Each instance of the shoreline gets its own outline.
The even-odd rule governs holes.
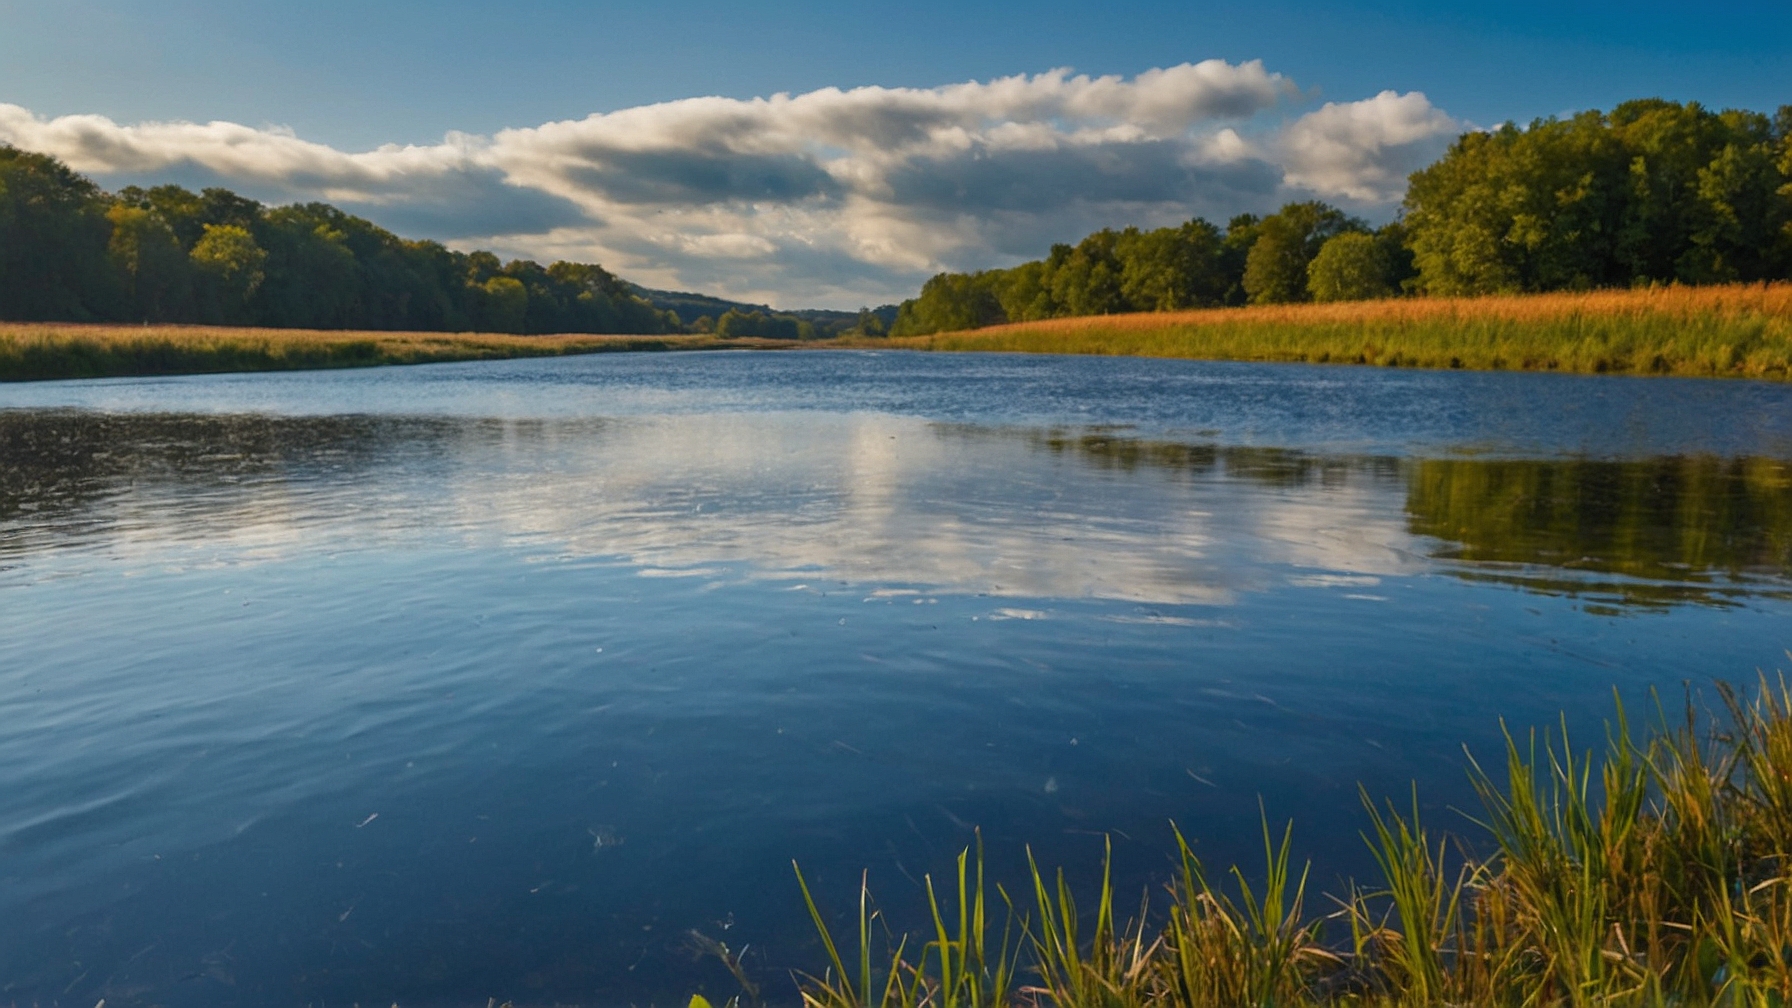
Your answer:
[[[346,368],[620,352],[666,352],[729,349],[902,349],[932,352],[1004,352],[1496,371],[1525,371],[1792,381],[1792,282],[1458,298],[1418,298],[1201,309],[1189,311],[1061,318],[907,337],[846,337],[808,342],[706,335],[530,335],[347,330],[301,330],[182,325],[128,326],[86,323],[0,323],[0,382]]]
[[[1260,808],[1262,860],[1251,866],[1204,865],[1179,827],[1164,907],[1153,914],[1147,897],[1135,916],[1113,886],[1111,843],[1101,864],[1099,888],[1075,890],[1027,851],[1027,879],[1015,894],[986,886],[981,833],[958,853],[955,875],[924,876],[929,911],[912,931],[887,920],[879,942],[867,874],[854,892],[820,894],[841,915],[830,917],[795,861],[796,884],[826,957],[819,972],[794,972],[802,1003],[811,1008],[920,1008],[931,1003],[1000,1008],[1051,1003],[1062,1008],[1185,1008],[1190,1005],[1275,1005],[1287,1008],[1401,1008],[1405,1006],[1781,1005],[1792,988],[1792,789],[1792,689],[1761,672],[1752,686],[1713,681],[1717,703],[1688,684],[1683,715],[1660,703],[1640,731],[1633,731],[1621,699],[1607,722],[1603,747],[1575,746],[1564,725],[1514,736],[1484,765],[1469,754],[1469,776],[1482,804],[1473,837],[1423,821],[1419,794],[1377,798],[1359,783],[1365,842],[1381,876],[1327,896],[1311,883],[1310,864],[1293,858],[1294,822],[1272,822]],[[757,993],[724,945],[715,950],[753,1001]]]
[[[898,348],[942,352],[1023,352],[1495,371],[1500,370],[1792,380],[1792,282],[1455,298],[1416,298],[1199,309],[1190,311],[1059,318],[916,336],[834,341],[841,346]]]
[[[126,326],[99,323],[0,322],[0,383],[101,378],[353,368],[625,352],[669,352],[721,349],[780,349],[795,345],[789,341],[757,338],[723,339],[708,335],[646,335],[572,334],[532,336],[506,334],[252,328],[171,324]]]

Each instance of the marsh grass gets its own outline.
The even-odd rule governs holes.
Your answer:
[[[944,351],[997,351],[1380,365],[1405,367],[1720,376],[1792,380],[1792,282],[1770,284],[1670,287],[1470,298],[1412,298],[1068,318],[1003,325],[977,330],[874,341],[880,345]]]
[[[1092,902],[1081,906],[1060,872],[1050,876],[1029,859],[1031,891],[1018,901],[997,886],[1002,914],[988,912],[980,846],[961,853],[945,907],[926,878],[933,927],[913,940],[888,929],[861,879],[854,964],[848,965],[799,869],[798,880],[829,960],[823,975],[798,978],[806,1008],[994,1008],[1017,1005],[1069,1008],[1267,1008],[1273,1006],[1739,1006],[1781,1008],[1792,990],[1792,690],[1764,679],[1747,695],[1720,683],[1715,713],[1690,693],[1682,716],[1671,719],[1658,703],[1652,729],[1638,739],[1621,704],[1597,754],[1576,749],[1564,726],[1520,739],[1507,734],[1503,767],[1492,773],[1471,760],[1470,772],[1483,805],[1470,838],[1440,835],[1420,821],[1416,791],[1407,810],[1361,793],[1369,828],[1362,834],[1382,878],[1310,907],[1305,870],[1292,862],[1292,827],[1276,836],[1264,820],[1262,867],[1213,877],[1177,833],[1181,859],[1161,914],[1146,905],[1122,918],[1106,868]]]
[[[706,336],[612,336],[590,335],[524,336],[503,334],[304,330],[190,326],[129,326],[50,323],[0,323],[0,381],[357,367],[611,352],[782,346],[778,340],[720,340]]]
[[[862,876],[858,895],[856,960],[847,966],[799,867],[795,872],[806,906],[818,930],[829,965],[823,976],[802,978],[803,1003],[811,1008],[915,1008],[924,1004],[936,1008],[975,1008],[1011,1004],[1020,993],[1015,985],[1021,948],[1011,904],[1000,939],[995,944],[980,845],[973,860],[968,848],[957,857],[956,886],[947,892],[949,904],[943,909],[931,875],[923,880],[931,914],[932,934],[918,944],[903,936],[883,955],[872,950],[879,939],[888,947],[890,934],[872,900],[866,876]],[[1096,948],[1107,947],[1098,939]]]

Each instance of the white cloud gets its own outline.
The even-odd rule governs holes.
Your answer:
[[[218,120],[205,124],[177,122],[122,126],[98,115],[70,115],[44,121],[17,105],[0,104],[0,138],[23,148],[54,154],[75,170],[93,174],[148,173],[188,164],[198,165],[231,179],[329,192],[346,201],[379,202],[407,179],[434,177],[479,167],[485,140],[452,132],[439,144],[427,147],[387,145],[370,152],[351,154],[300,139],[284,128],[254,128]]]
[[[1122,76],[1088,77],[1061,70],[930,88],[833,88],[747,100],[702,96],[480,136],[452,133],[438,143],[346,152],[298,138],[287,130],[221,122],[120,124],[96,115],[41,118],[18,106],[0,104],[0,140],[57,156],[108,185],[153,181],[227,185],[268,200],[328,199],[399,230],[515,254],[595,260],[649,285],[702,289],[778,303],[855,305],[904,295],[931,271],[993,266],[1037,255],[1048,245],[1106,225],[1166,225],[1198,214],[1217,219],[1314,194],[1373,209],[1399,199],[1406,173],[1434,155],[1458,125],[1419,94],[1384,93],[1362,102],[1327,105],[1282,127],[1265,119],[1298,95],[1291,82],[1256,62],[1207,61]]]
[[[1278,139],[1286,181],[1329,197],[1372,203],[1398,200],[1404,192],[1408,175],[1441,155],[1451,140],[1463,131],[1464,125],[1430,104],[1424,93],[1412,92],[1402,95],[1388,89],[1370,99],[1349,103],[1329,103],[1293,123]]]

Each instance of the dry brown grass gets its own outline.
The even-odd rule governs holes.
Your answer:
[[[1464,298],[1400,298],[1370,301],[1274,305],[1109,316],[1104,318],[1120,329],[1150,329],[1170,325],[1256,324],[1293,325],[1352,323],[1368,321],[1406,323],[1497,319],[1516,322],[1552,322],[1575,316],[1615,317],[1665,315],[1687,319],[1714,313],[1727,316],[1760,315],[1792,320],[1792,283],[1740,285],[1682,286]],[[980,331],[990,333],[1026,330],[1067,330],[1092,320],[1086,317],[996,326]]]
[[[141,375],[350,367],[613,352],[785,346],[781,341],[744,339],[723,341],[709,336],[628,336],[576,334],[545,336],[467,333],[301,330],[178,325],[140,326],[63,323],[0,323],[0,381]]]
[[[1407,298],[1365,302],[1263,306],[1072,318],[1002,325],[979,330],[877,341],[882,345],[934,350],[1075,353],[1453,368],[1646,373],[1786,379],[1792,376],[1792,283],[1656,288],[1473,298]]]

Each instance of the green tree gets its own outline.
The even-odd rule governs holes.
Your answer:
[[[117,317],[124,304],[118,275],[110,259],[106,196],[98,187],[54,159],[0,144],[0,318],[84,321]]]
[[[755,337],[793,340],[814,338],[814,328],[812,324],[788,315],[770,314],[760,311],[743,312],[731,307],[716,321],[715,334],[723,338]]]
[[[1390,278],[1392,267],[1383,244],[1374,236],[1361,232],[1350,232],[1329,238],[1309,265],[1307,287],[1312,300],[1322,302],[1384,298],[1396,293]]]
[[[1792,105],[1781,106],[1776,117],[1776,134],[1779,138],[1782,154],[1778,167],[1781,177],[1787,181],[1778,188],[1778,194],[1784,204],[1792,204]],[[1792,258],[1792,219],[1782,225],[1777,244],[1781,251],[1782,262]]]
[[[287,327],[316,328],[353,328],[368,322],[361,309],[360,269],[354,252],[349,245],[347,232],[335,226],[339,210],[317,203],[277,208],[269,212],[254,234],[268,253],[265,280],[256,294],[254,310],[264,324]]]
[[[202,236],[188,254],[199,278],[208,321],[235,322],[244,318],[249,301],[261,286],[266,276],[263,269],[269,257],[246,228],[234,225],[205,224]]]
[[[1783,120],[1745,111],[1714,112],[1697,104],[1648,99],[1623,103],[1607,115],[1598,111],[1464,135],[1440,161],[1413,175],[1405,203],[1405,222],[1422,290],[1447,295],[1619,286],[1650,282],[1705,282],[1785,278],[1792,270],[1786,227],[1792,219]]]
[[[1379,228],[1374,234],[1388,267],[1387,281],[1396,293],[1411,293],[1417,285],[1418,272],[1414,264],[1414,256],[1409,244],[1409,233],[1403,220],[1398,219]]]
[[[159,217],[174,234],[185,255],[203,234],[203,203],[199,196],[177,185],[162,185],[146,190],[136,186],[125,187],[116,194],[115,204],[151,211]]]
[[[885,327],[882,317],[867,307],[862,307],[853,326],[852,332],[858,335],[865,336],[878,337],[886,335]]]
[[[1219,266],[1223,239],[1218,229],[1199,217],[1176,228],[1165,228],[1144,232],[1132,227],[1121,232],[1116,241],[1115,253],[1121,264],[1121,292],[1131,311],[1168,311],[1221,304],[1228,284]]]
[[[531,331],[657,333],[682,328],[674,315],[669,320],[644,299],[635,294],[627,284],[600,266],[562,261],[541,270],[525,260],[505,268],[508,273],[521,278],[527,273],[531,300]]]
[[[1243,283],[1250,250],[1258,237],[1261,219],[1253,214],[1240,214],[1229,220],[1218,256],[1218,268],[1226,284],[1221,303],[1228,305],[1244,305],[1249,299]]]
[[[483,316],[484,328],[489,331],[507,333],[523,333],[525,329],[530,299],[527,288],[522,281],[510,276],[493,276],[480,286],[485,295]]]
[[[898,307],[890,334],[909,335],[966,329],[1006,322],[1139,311],[1171,310],[1223,304],[1242,271],[1243,252],[1231,253],[1225,236],[1209,222],[1197,218],[1177,227],[1146,231],[1136,228],[1096,231],[1075,245],[1055,244],[1045,258],[1006,269],[969,274],[941,274],[929,280],[919,296]],[[1255,217],[1236,222],[1244,229],[1255,228]],[[1237,271],[1229,270],[1229,258],[1238,262]]]
[[[188,258],[173,230],[156,210],[118,202],[106,212],[111,228],[107,249],[112,263],[122,276],[131,317],[147,321],[168,321],[188,316],[193,274]]]
[[[989,289],[998,302],[1001,319],[1008,321],[1031,321],[1056,317],[1060,314],[1059,307],[1053,299],[1051,280],[1051,266],[1049,262],[1035,260],[1006,270],[992,271],[986,275]],[[1066,258],[1069,254],[1069,246],[1054,246],[1054,250],[1062,248]]]
[[[1779,151],[1772,120],[1762,114],[1733,110],[1714,113],[1695,103],[1682,104],[1655,99],[1623,103],[1610,113],[1610,129],[1630,155],[1631,192],[1622,212],[1620,256],[1632,279],[1680,279],[1691,283],[1763,278],[1775,273],[1774,234],[1785,219],[1785,206],[1775,193],[1781,181],[1776,162]]]
[[[270,209],[221,187],[196,193],[175,185],[123,188],[113,198],[54,159],[0,145],[0,319],[205,321],[327,328],[464,330],[482,325],[489,308],[497,310],[502,326],[524,332],[665,332],[681,328],[675,316],[657,309],[626,283],[595,264],[558,263],[545,267],[526,259],[504,263],[489,252],[459,253],[430,241],[409,241],[323,202]],[[502,276],[521,284],[527,299],[520,328],[506,304],[515,297],[503,283],[495,301],[487,283]],[[800,333],[795,319],[779,324]]]
[[[1406,220],[1424,287],[1429,293],[1455,295],[1590,286],[1613,282],[1612,251],[1618,239],[1616,210],[1627,185],[1627,159],[1596,112],[1565,122],[1545,121],[1522,131],[1510,125],[1490,133],[1470,133],[1459,139],[1442,160],[1414,175],[1408,189]]]
[[[1307,267],[1328,239],[1343,233],[1362,230],[1364,226],[1337,209],[1317,201],[1289,203],[1258,224],[1256,239],[1247,256],[1243,285],[1252,304],[1281,303],[1306,300],[1309,296]]]
[[[1100,315],[1126,311],[1128,307],[1122,288],[1124,268],[1118,258],[1116,247],[1119,236],[1111,230],[1103,230],[1090,235],[1067,253],[1060,255],[1057,247],[1048,262],[1051,297],[1061,314],[1075,316]]]
[[[1008,320],[986,274],[959,274],[941,273],[927,281],[918,297],[902,304],[890,332],[894,336],[918,335],[975,328]]]
[[[1786,276],[1789,265],[1784,241],[1785,229],[1792,224],[1792,201],[1780,194],[1784,181],[1778,162],[1780,153],[1771,137],[1765,117],[1750,117],[1745,123],[1697,173],[1695,188],[1698,210],[1688,235],[1689,249],[1674,263],[1677,277],[1692,282],[1717,282]],[[1741,116],[1724,115],[1734,124]]]
[[[759,335],[765,321],[765,315],[759,311],[743,312],[735,308],[729,308],[716,320],[715,333],[719,338],[739,338]]]

